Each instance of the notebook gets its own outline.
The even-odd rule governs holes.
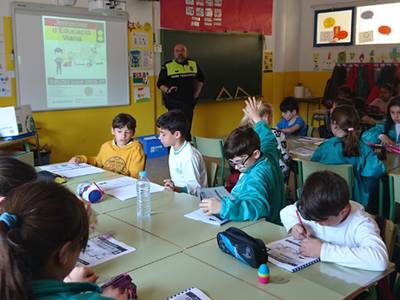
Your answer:
[[[198,209],[194,211],[184,215],[184,217],[194,220],[213,225],[220,226],[221,226],[231,221],[230,220],[224,219],[223,219],[218,215],[208,215],[201,210],[203,209]]]
[[[206,294],[199,289],[197,288],[192,287],[192,288],[187,289],[177,294],[170,297],[166,298],[166,300],[212,300]]]
[[[279,267],[287,270],[291,272],[296,272],[311,265],[320,261],[320,258],[306,257],[300,254],[300,240],[296,240],[294,237],[290,236],[283,239],[266,244],[268,255],[268,261],[274,264]]]

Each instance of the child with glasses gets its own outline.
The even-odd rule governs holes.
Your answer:
[[[256,101],[250,100],[246,104],[244,111],[254,122],[254,129],[249,127],[240,127],[234,130],[228,137],[224,144],[224,148],[225,156],[228,160],[231,166],[241,172],[239,180],[231,192],[234,199],[232,200],[227,197],[220,199],[215,198],[203,199],[199,206],[208,214],[219,214],[222,218],[237,221],[255,220],[266,217],[270,222],[279,223],[279,211],[283,207],[284,195],[284,189],[283,176],[279,166],[280,153],[277,149],[277,143],[274,135],[268,126],[259,115]]]

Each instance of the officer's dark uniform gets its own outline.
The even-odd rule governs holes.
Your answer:
[[[177,86],[177,91],[169,94],[163,94],[164,104],[168,110],[179,109],[183,111],[189,123],[189,134],[187,138],[191,139],[190,133],[193,115],[193,111],[197,100],[193,96],[196,84],[197,81],[204,82],[204,76],[196,61],[188,59],[184,63],[180,63],[175,60],[168,61],[162,66],[157,83],[158,89],[162,84],[168,87]]]

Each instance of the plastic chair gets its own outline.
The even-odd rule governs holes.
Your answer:
[[[298,160],[299,174],[299,183],[300,187],[297,189],[298,193],[298,198],[301,191],[303,185],[308,176],[315,172],[320,171],[330,171],[335,173],[339,175],[345,179],[348,185],[349,189],[350,199],[352,199],[353,176],[353,169],[352,165],[348,164],[338,164],[332,165],[324,164],[317,162],[302,160]]]
[[[224,172],[225,174],[224,165],[225,165],[223,147],[223,140],[216,138],[208,138],[195,136],[193,139],[194,146],[196,147],[205,158],[207,166],[207,173],[209,180],[209,186],[224,185]],[[210,158],[211,160],[206,159]]]

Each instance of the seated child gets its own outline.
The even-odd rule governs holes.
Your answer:
[[[366,144],[359,140],[360,136],[360,121],[357,113],[352,106],[345,105],[336,107],[332,113],[332,118],[331,127],[334,136],[319,146],[314,153],[311,160],[326,164],[351,164],[353,167],[354,181],[353,194],[353,199],[366,207],[372,195],[377,192],[378,180],[385,172],[385,167],[371,148]]]
[[[283,174],[285,182],[288,179],[290,170],[290,159],[287,147],[287,143],[285,134],[281,131],[277,129],[271,128],[271,130],[275,136],[277,143],[277,148],[280,153],[279,165]],[[248,97],[248,101],[253,103],[257,108],[258,113],[262,120],[271,127],[272,119],[272,106],[268,103],[260,101],[256,101],[254,97],[252,98]],[[239,126],[246,126],[250,125],[250,126],[254,127],[254,123],[245,112]]]
[[[390,101],[386,115],[385,123],[379,124],[365,132],[362,136],[362,140],[367,143],[370,142],[376,144],[381,143],[385,145],[393,145],[400,144],[400,97],[395,97]]]
[[[113,118],[111,131],[114,136],[114,139],[105,143],[101,147],[97,157],[87,157],[83,155],[74,156],[70,159],[69,163],[88,163],[110,171],[137,178],[140,171],[144,170],[145,164],[145,155],[142,144],[137,140],[133,138],[136,127],[136,120],[131,115],[122,113]]]
[[[25,183],[36,180],[37,174],[35,170],[32,166],[25,163],[17,159],[10,157],[0,157],[0,212],[2,203],[9,194],[11,190]]]
[[[345,180],[335,173],[326,171],[312,173],[305,182],[300,200],[295,204],[285,207],[280,213],[282,222],[286,230],[296,238],[302,240],[300,250],[302,255],[313,257],[320,257],[321,261],[334,263],[348,267],[376,271],[384,271],[388,266],[388,256],[386,247],[380,236],[379,229],[376,223],[360,204],[349,200],[348,186]]]
[[[387,83],[386,83],[379,87],[379,97],[374,100],[370,103],[371,106],[375,106],[379,108],[380,112],[384,114],[387,112],[387,108],[390,100],[392,99],[393,93],[393,88],[391,84]]]
[[[5,198],[8,197],[12,190],[26,183],[35,181],[38,177],[36,171],[32,166],[12,157],[0,157],[0,213],[3,212],[3,206]],[[73,281],[77,278],[82,281],[90,282],[94,282],[97,278],[91,269],[86,267],[75,267],[69,275],[63,281]],[[89,205],[84,204],[85,208],[89,218],[91,228],[94,228],[97,222],[96,216]]]
[[[198,195],[201,188],[207,187],[207,170],[201,153],[191,145],[191,143],[185,140],[188,132],[188,123],[182,111],[178,110],[171,110],[159,117],[156,122],[160,132],[160,139],[162,144],[166,147],[171,147],[169,155],[169,168],[171,179],[164,179],[164,187],[172,191],[188,193],[194,195]]]
[[[38,300],[79,299],[127,299],[127,293],[112,287],[103,290],[94,283],[86,282],[63,282],[64,278],[69,274],[76,264],[79,254],[86,246],[88,239],[88,220],[84,206],[67,188],[55,183],[31,182],[14,189],[10,196],[4,200],[4,212],[0,215],[1,254],[0,258],[2,285],[0,292],[0,299],[34,299]],[[83,275],[86,279],[86,273],[79,273]],[[79,280],[78,275],[77,277],[72,280]]]
[[[307,127],[304,121],[298,114],[299,110],[299,106],[296,98],[292,97],[287,97],[280,103],[280,110],[282,114],[282,119],[278,123],[276,127],[286,134],[288,135],[305,136],[307,133]]]
[[[259,116],[257,106],[255,101],[247,101],[245,111],[255,124],[254,128],[244,127],[240,127],[231,132],[224,144],[224,151],[230,165],[241,172],[239,180],[231,192],[234,199],[232,200],[227,197],[220,199],[215,198],[203,199],[200,206],[206,214],[219,214],[222,218],[237,221],[255,220],[263,218],[275,223],[279,223],[279,211],[283,207],[284,199],[284,186],[282,173],[279,167],[279,160],[280,154],[277,149],[277,144],[276,139],[270,128]]]
[[[318,131],[321,138],[329,138],[333,137],[333,134],[331,128],[331,116],[332,112],[336,107],[344,105],[353,105],[353,104],[350,100],[342,98],[337,98],[332,102],[332,106],[328,111],[325,117],[324,124],[318,127]]]

